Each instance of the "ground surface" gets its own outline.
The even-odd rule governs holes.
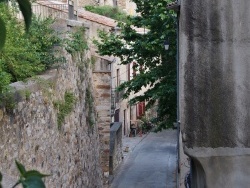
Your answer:
[[[176,164],[177,166],[176,157],[177,133],[175,130],[168,130],[157,133],[150,133],[134,148],[133,152],[129,154],[126,158],[124,162],[119,168],[111,184],[111,188],[176,188]]]

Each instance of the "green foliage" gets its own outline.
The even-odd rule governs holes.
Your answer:
[[[25,26],[26,30],[28,30],[31,23],[32,12],[31,9],[31,4],[29,0],[16,0],[22,13],[24,18]],[[6,28],[5,23],[8,21],[3,19],[2,20],[2,15],[0,15],[0,51],[3,48],[6,40]],[[4,0],[0,0],[0,7],[1,5],[2,4],[7,4],[8,1]]]
[[[28,89],[25,89],[20,91],[21,96],[25,98],[27,100],[29,100],[31,93],[32,92]]]
[[[13,91],[9,90],[5,92],[6,93],[1,94],[0,102],[0,106],[4,106],[7,113],[12,113],[15,108],[17,104],[15,99],[15,95]]]
[[[65,48],[68,53],[72,54],[76,52],[83,52],[88,49],[88,46],[87,41],[85,37],[85,28],[83,27],[78,27],[75,32],[71,33],[69,33],[69,38],[65,39]]]
[[[23,27],[18,21],[11,13],[8,7],[3,4],[0,4],[0,16],[5,20],[6,24],[7,36],[5,45],[4,49],[0,53],[0,59],[1,67],[3,71],[9,73],[11,76],[11,81],[21,80],[25,78],[33,75],[44,70],[44,65],[39,62],[39,57],[37,56],[35,48],[32,48],[32,44],[26,36],[25,38],[25,32]]]
[[[91,5],[83,7],[88,11],[105,16],[113,19],[119,21],[123,22],[127,22],[128,21],[127,16],[127,14],[123,11],[116,7],[109,6],[105,5],[107,6],[89,6]]]
[[[17,167],[20,174],[19,180],[17,182],[12,188],[14,188],[20,184],[24,187],[22,188],[45,188],[45,185],[42,179],[43,178],[48,176],[50,175],[40,173],[39,171],[33,170],[26,171],[25,167],[20,163],[17,161],[15,161]],[[0,172],[0,188],[2,188],[1,182],[2,180],[2,175]]]
[[[88,112],[87,116],[86,117],[87,122],[91,128],[92,127],[93,127],[95,122],[94,113],[94,100],[91,92],[87,87],[86,91],[85,102],[85,107]]]
[[[73,93],[66,91],[64,95],[64,101],[58,101],[54,102],[54,106],[58,109],[57,118],[58,129],[60,130],[62,125],[64,121],[66,116],[72,112],[76,99],[73,94]]]
[[[25,167],[20,163],[17,161],[15,161],[20,174],[20,177],[18,181],[13,187],[13,188],[20,184],[22,184],[23,188],[45,188],[45,185],[42,179],[43,178],[48,176],[50,175],[43,174],[38,171],[34,170],[26,171]]]
[[[155,103],[158,105],[157,114],[153,122],[158,125],[158,130],[173,126],[173,122],[176,121],[176,50],[176,37],[177,19],[175,13],[165,9],[170,0],[156,1],[147,1],[133,0],[137,6],[137,12],[140,12],[140,16],[129,17],[129,21],[127,24],[121,23],[118,24],[121,29],[121,33],[118,35],[115,33],[106,33],[100,30],[100,41],[95,41],[99,51],[100,55],[112,55],[120,58],[122,64],[128,64],[135,61],[136,63],[133,68],[140,71],[140,74],[136,75],[132,80],[122,83],[118,89],[120,90],[125,90],[124,98],[128,98],[131,93],[138,93],[144,87],[150,87],[144,94],[137,96],[130,100],[131,105],[141,101],[147,101],[147,109]],[[135,27],[149,29],[143,35],[136,32]],[[169,40],[170,44],[170,48],[167,52],[164,48],[164,41]]]
[[[6,29],[4,21],[1,19],[1,16],[0,18],[0,51],[3,47],[6,39]]]
[[[56,51],[54,49],[55,46],[61,46],[63,45],[61,40],[59,37],[59,33],[55,32],[55,31],[51,26],[55,21],[54,19],[50,18],[43,19],[40,17],[33,16],[32,19],[32,23],[28,33],[26,37],[27,37],[32,44],[32,48],[36,49],[37,56],[39,57],[40,63],[44,65],[46,69],[51,68],[55,63],[60,62],[64,59],[61,57],[56,57],[55,54]]]
[[[2,67],[4,65],[1,63],[1,59],[0,62],[0,81],[1,79],[0,86],[0,95],[2,95],[2,94],[7,92],[9,87],[7,86],[10,84],[11,80],[11,76],[8,72],[4,71]]]
[[[60,61],[55,56],[53,52],[53,47],[57,44],[61,45],[58,35],[53,30],[50,25],[54,22],[50,18],[42,20],[36,17],[33,17],[29,32],[27,34],[24,28],[12,14],[10,9],[4,4],[0,4],[0,17],[5,20],[5,24],[7,31],[7,36],[4,49],[0,52],[0,77],[2,81],[0,84],[0,94],[6,92],[7,89],[10,82],[18,81],[38,74],[51,67],[54,63]]]

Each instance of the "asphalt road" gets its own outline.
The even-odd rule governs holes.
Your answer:
[[[169,130],[158,133],[151,133],[138,144],[133,151],[127,158],[119,168],[111,184],[110,188],[176,188],[176,160],[177,132],[174,130]]]

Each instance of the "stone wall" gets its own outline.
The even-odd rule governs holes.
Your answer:
[[[117,6],[121,9],[126,9],[126,0],[118,0],[117,2]]]
[[[115,122],[111,124],[110,135],[110,160],[109,169],[110,175],[114,175],[114,172],[118,166],[122,161],[123,157],[122,148],[122,123],[120,122]]]
[[[78,6],[82,8],[82,7],[89,6],[87,5],[95,6],[99,5],[99,1],[97,0],[79,0],[78,2]]]
[[[249,80],[250,62],[249,50],[250,46],[250,37],[249,33],[250,29],[250,15],[248,11],[250,7],[250,0],[244,0],[239,1],[231,0],[186,0],[181,2],[180,23],[180,106],[181,129],[183,133],[185,151],[192,159],[192,187],[205,187],[209,188],[230,187],[249,187],[250,181],[249,177],[250,153],[250,132],[249,125],[250,115],[249,111],[250,107],[250,101],[249,94],[250,84]]]
[[[89,122],[89,118],[90,104],[86,105],[87,90],[93,94],[92,83],[92,71],[86,61],[80,61],[75,57],[73,61],[71,55],[62,51],[60,52],[65,54],[66,62],[59,68],[48,72],[42,76],[26,83],[17,82],[11,85],[17,91],[10,102],[16,105],[14,109],[8,107],[0,109],[0,146],[1,150],[0,155],[0,171],[16,177],[18,174],[15,165],[15,159],[19,161],[25,165],[27,169],[36,169],[52,176],[46,177],[45,182],[47,187],[98,187],[103,187],[103,176],[100,161],[100,150],[98,129],[96,117],[93,115],[92,123]],[[58,125],[58,119],[59,111],[55,104],[67,102],[64,97],[67,92],[73,94],[75,101],[73,104],[73,108],[68,115],[66,115],[61,126]],[[66,27],[67,21],[60,21],[55,28],[59,30],[69,30],[73,27]],[[85,60],[90,57],[90,53],[85,53]],[[95,108],[94,100],[91,107]]]
[[[109,174],[109,151],[110,131],[110,125],[111,119],[110,115],[111,101],[111,96],[110,92],[111,92],[110,82],[111,76],[111,72],[107,70],[106,71],[96,70],[93,73],[93,81],[94,93],[94,97],[96,101],[97,119],[98,126],[100,138],[101,156],[101,163],[102,169],[106,178],[108,178]]]

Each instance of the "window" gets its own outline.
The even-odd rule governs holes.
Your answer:
[[[110,62],[108,60],[101,58],[100,63],[100,70],[106,70],[104,71],[109,70],[110,70]]]
[[[137,118],[141,118],[145,113],[145,102],[141,102],[137,103]]]

